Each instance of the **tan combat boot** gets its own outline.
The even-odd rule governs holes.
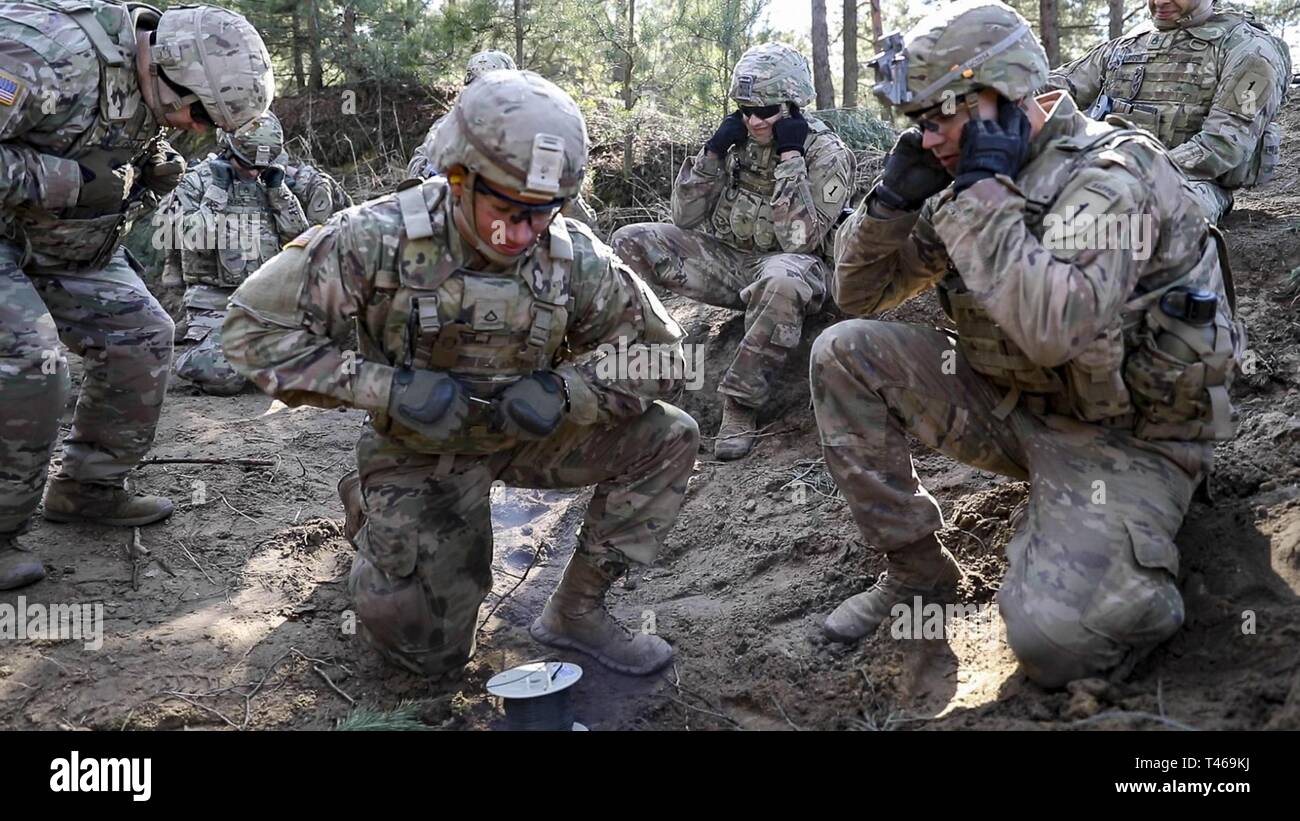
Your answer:
[[[727,395],[724,399],[723,416],[715,442],[714,451],[715,458],[721,461],[735,460],[745,457],[752,449],[756,441],[755,437],[757,410],[743,405]]]
[[[54,478],[47,486],[44,501],[44,518],[53,522],[78,522],[129,527],[146,525],[165,519],[173,513],[174,506],[170,499],[157,496],[132,494],[124,488],[80,483],[70,479]]]
[[[918,595],[926,603],[944,603],[952,599],[964,574],[955,557],[932,536],[889,554],[888,568],[869,589],[842,602],[826,619],[823,626],[825,635],[834,642],[854,642],[870,634],[889,616],[893,607],[900,603],[910,604]]]
[[[337,484],[337,490],[344,507],[345,515],[344,535],[349,541],[353,540],[366,520],[363,504],[359,471],[354,469],[342,477]]]
[[[16,545],[15,538],[12,534],[0,534],[0,590],[8,590],[27,586],[43,579],[46,575],[43,563],[33,554],[19,550]]]
[[[664,667],[673,659],[673,649],[667,642],[655,635],[644,633],[633,633],[616,621],[605,608],[605,596],[615,577],[599,568],[583,553],[575,553],[566,568],[561,582],[547,602],[541,616],[534,621],[529,631],[533,638],[544,644],[577,650],[592,656],[611,669],[631,675],[648,675]]]

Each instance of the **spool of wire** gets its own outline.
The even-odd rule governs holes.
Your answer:
[[[581,678],[583,670],[578,666],[567,662],[544,661],[521,665],[493,676],[487,683],[487,692],[502,699],[507,729],[514,731],[555,731],[586,730],[581,724],[575,723],[569,688]]]

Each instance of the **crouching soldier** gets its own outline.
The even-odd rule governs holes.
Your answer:
[[[869,196],[839,231],[832,293],[843,310],[861,316],[876,314],[934,286],[959,334],[908,324],[853,319],[829,328],[815,343],[810,370],[815,410],[826,461],[866,541],[884,552],[888,570],[872,588],[845,601],[825,621],[830,638],[850,642],[874,630],[896,604],[951,596],[961,571],[934,535],[943,525],[939,507],[913,471],[906,433],[961,462],[1030,482],[1027,513],[1007,548],[1008,569],[997,597],[1010,645],[1030,678],[1049,687],[1109,672],[1122,673],[1183,624],[1183,604],[1176,582],[1180,554],[1174,540],[1194,491],[1210,470],[1213,441],[1234,435],[1227,389],[1244,334],[1234,320],[1216,241],[1176,162],[1149,133],[1088,119],[1063,90],[1034,96],[1047,78],[1048,60],[1025,19],[1005,4],[989,1],[954,4],[924,20],[878,59],[877,95],[912,118]]]
[[[676,394],[677,380],[637,381],[599,361],[620,341],[659,345],[679,358],[681,332],[649,289],[584,227],[559,215],[567,199],[577,194],[587,163],[586,125],[572,98],[532,72],[498,71],[468,86],[438,134],[432,157],[442,175],[344,212],[298,238],[236,290],[224,328],[230,361],[264,390],[290,404],[357,407],[370,411],[370,425],[357,444],[357,474],[340,483],[358,550],[348,585],[365,634],[387,659],[432,678],[461,668],[474,652],[478,608],[491,587],[492,533],[488,492],[493,482],[536,488],[596,487],[571,561],[531,632],[538,641],[588,653],[612,669],[631,674],[650,674],[670,662],[673,649],[657,635],[629,632],[605,611],[605,592],[630,564],[653,561],[678,513],[698,446],[698,428],[686,413],[660,399]],[[353,329],[359,338],[359,356],[343,347]]]

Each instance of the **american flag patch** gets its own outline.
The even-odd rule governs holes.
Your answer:
[[[16,102],[21,87],[15,79],[0,73],[0,105],[12,106]]]

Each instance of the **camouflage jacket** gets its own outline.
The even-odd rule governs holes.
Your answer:
[[[145,6],[87,0],[44,0],[0,3],[0,233],[30,253],[29,270],[87,267],[105,261],[134,219],[157,201],[143,192],[116,212],[90,213],[76,207],[82,177],[78,160],[105,151],[115,160],[140,166],[150,142],[163,136],[140,92],[136,70],[136,28],[156,25],[158,12]]]
[[[672,397],[679,389],[682,373],[672,368],[642,374],[613,367],[618,350],[637,343],[655,343],[680,362],[682,332],[647,286],[583,225],[558,217],[533,250],[508,270],[473,268],[476,256],[454,228],[446,181],[438,178],[336,214],[323,226],[309,229],[235,291],[223,334],[224,351],[237,368],[268,393],[290,404],[357,407],[370,411],[376,427],[414,449],[430,452],[486,453],[514,446],[515,441],[471,418],[465,433],[448,442],[431,442],[387,419],[391,381],[396,367],[428,367],[453,372],[476,398],[487,400],[537,367],[551,367],[565,379],[571,402],[570,421],[579,424],[602,424],[643,413],[655,399]],[[344,347],[354,330],[359,340],[359,354]]]
[[[353,205],[353,201],[340,184],[330,175],[307,163],[295,163],[290,161],[285,163],[286,175],[285,183],[301,204],[308,223],[312,225],[323,224],[336,212]]]
[[[179,257],[182,277],[185,283],[235,288],[264,262],[279,252],[282,245],[302,233],[309,226],[301,205],[286,184],[270,190],[259,179],[241,180],[225,158],[210,156],[187,171],[159,213],[167,217],[174,241],[172,257]],[[214,165],[226,164],[231,180],[227,187],[216,183]]]
[[[829,257],[832,231],[854,186],[855,158],[839,138],[815,117],[807,116],[811,131],[805,143],[805,154],[780,162],[773,145],[749,140],[729,150],[726,158],[715,159],[704,150],[684,163],[674,184],[671,203],[673,224],[682,229],[699,228],[740,251],[802,253]]]
[[[446,115],[435,120],[430,128],[423,143],[417,148],[408,165],[408,177],[423,180],[439,175],[439,170],[433,166],[431,158],[436,132]],[[581,222],[594,231],[599,231],[599,219],[597,214],[582,197],[579,195],[570,199],[563,207],[561,212],[568,220]]]
[[[1218,324],[1230,356],[1240,354],[1241,329],[1233,326],[1216,244],[1183,176],[1162,147],[1145,132],[1130,129],[1117,117],[1100,123],[1084,117],[1067,94],[1057,91],[1037,98],[1049,114],[1041,131],[1033,138],[1028,162],[1014,181],[1003,176],[982,181],[954,196],[951,188],[929,200],[918,213],[894,212],[868,196],[839,230],[831,292],[841,309],[853,315],[870,315],[892,308],[932,285],[958,329],[958,345],[973,368],[1007,390],[1012,405],[1022,393],[1049,396],[1055,411],[1094,421],[1130,413],[1128,377],[1120,374],[1135,346],[1150,341],[1142,337],[1146,309],[1168,289],[1177,286],[1206,289],[1218,297]],[[1207,438],[1194,431],[1178,438]]]
[[[1115,113],[1156,135],[1192,180],[1215,180],[1227,188],[1267,183],[1278,158],[1280,130],[1273,122],[1286,97],[1291,78],[1291,61],[1286,44],[1266,31],[1249,12],[1218,8],[1203,24],[1159,32],[1150,21],[1119,38],[1093,48],[1086,56],[1053,71],[1048,85],[1068,89],[1080,107],[1100,113]]]

